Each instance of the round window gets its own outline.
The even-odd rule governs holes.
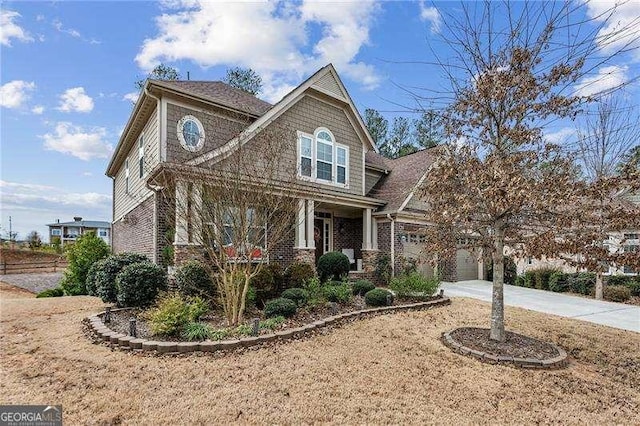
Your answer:
[[[201,122],[195,117],[188,114],[178,121],[177,130],[177,137],[184,149],[193,152],[199,151],[203,145],[205,137],[204,129]]]

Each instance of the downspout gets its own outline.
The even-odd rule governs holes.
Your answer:
[[[153,222],[153,262],[157,264],[159,263],[158,248],[158,212],[157,205],[159,201],[158,198],[158,191],[149,187],[148,182],[146,182],[145,185],[154,192]],[[161,110],[162,105],[160,98],[153,95],[148,89],[148,81],[144,87],[144,91],[145,95],[151,98],[156,100],[157,104],[158,125],[158,144],[161,145],[161,118],[162,117]],[[159,163],[161,160],[159,157]]]
[[[390,248],[391,270],[391,277],[393,278],[395,275],[395,219],[392,218],[391,214],[387,213],[386,217],[390,220]]]

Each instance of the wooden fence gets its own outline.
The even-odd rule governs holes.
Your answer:
[[[32,273],[55,272],[59,272],[68,266],[67,262],[59,260],[47,261],[16,262],[7,262],[3,260],[0,263],[0,275],[11,274]]]

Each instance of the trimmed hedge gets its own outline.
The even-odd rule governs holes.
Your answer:
[[[216,288],[205,267],[202,263],[196,260],[190,260],[177,269],[175,275],[175,282],[178,289],[181,293],[187,296],[199,296],[209,300],[214,299],[216,292]]]
[[[307,281],[315,277],[316,273],[312,265],[304,262],[292,262],[286,269],[284,275],[284,285],[288,288],[302,288]]]
[[[99,297],[106,303],[117,303],[117,290],[115,281],[117,276],[125,266],[137,263],[146,262],[150,262],[146,256],[135,253],[125,253],[109,256],[101,266],[97,268],[95,282],[95,294]]]
[[[375,286],[371,281],[367,280],[358,280],[352,284],[352,291],[353,295],[355,295],[364,296],[368,291],[372,290],[376,287]]]
[[[60,287],[56,287],[58,288],[48,289],[41,292],[36,295],[36,298],[60,297],[64,296],[64,290]]]
[[[390,289],[394,291],[398,297],[431,297],[437,290],[441,282],[436,278],[428,278],[418,272],[415,272],[410,274],[394,278],[391,282]]]
[[[124,266],[116,278],[117,298],[118,305],[122,307],[146,307],[153,304],[159,292],[166,289],[167,285],[167,277],[165,271],[157,265],[149,262],[142,262]]]
[[[93,296],[97,296],[96,289],[96,282],[98,271],[102,269],[107,259],[106,258],[97,261],[92,265],[87,274],[86,282],[85,284],[88,295]]]
[[[346,277],[350,269],[350,262],[348,257],[343,253],[333,251],[335,252],[329,252],[324,254],[319,258],[317,268],[321,283],[331,279],[339,281]]]
[[[281,295],[282,299],[283,298],[289,299],[295,302],[298,307],[303,306],[307,304],[309,297],[309,295],[307,291],[301,288],[291,288],[284,291]]]
[[[603,298],[606,300],[616,302],[624,302],[630,299],[632,294],[630,288],[624,285],[606,285],[603,290]]]
[[[365,294],[365,303],[370,306],[387,306],[393,303],[393,295],[388,291],[384,289],[380,288],[376,288],[369,291]]]
[[[286,318],[293,316],[296,313],[297,307],[295,302],[289,299],[285,298],[279,298],[268,301],[265,305],[264,313],[267,318],[282,316]]]

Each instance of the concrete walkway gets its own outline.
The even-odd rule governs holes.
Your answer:
[[[523,308],[531,310],[585,321],[640,333],[640,307],[618,303],[601,301],[558,293],[515,286],[505,285],[504,295],[505,305]],[[442,287],[446,295],[472,298],[490,302],[492,298],[492,282],[475,280],[452,283],[443,283]]]

